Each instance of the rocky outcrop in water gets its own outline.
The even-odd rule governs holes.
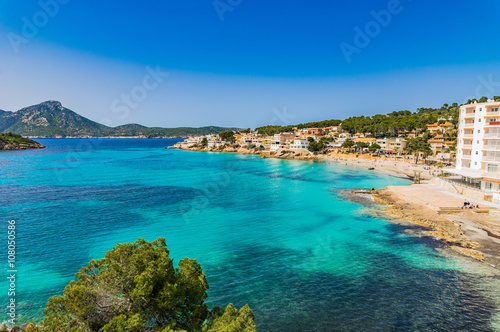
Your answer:
[[[42,144],[27,138],[15,134],[9,133],[2,133],[0,136],[0,150],[18,150],[33,149],[37,149],[46,148]]]

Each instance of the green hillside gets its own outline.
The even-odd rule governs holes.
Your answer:
[[[0,132],[11,132],[25,136],[48,137],[106,137],[129,136],[162,137],[184,137],[192,135],[199,135],[216,134],[231,129],[237,130],[239,128],[210,127],[192,128],[188,127],[174,128],[147,127],[137,124],[130,124],[114,127],[109,127],[90,120],[63,106],[57,101],[47,101],[42,103],[24,108],[16,112],[4,111],[0,110]]]

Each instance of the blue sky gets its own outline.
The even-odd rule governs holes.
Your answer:
[[[98,122],[114,125],[134,122],[150,126],[192,126],[215,125],[250,127],[268,124],[283,124],[390,112],[394,110],[439,106],[445,103],[462,102],[471,97],[500,95],[500,45],[497,41],[500,4],[495,0],[471,1],[392,0],[388,1],[301,1],[225,0],[143,1],[139,2],[56,0],[26,1],[0,0],[0,109],[14,110],[50,99],[59,100],[67,107]],[[147,76],[157,71],[156,79]]]

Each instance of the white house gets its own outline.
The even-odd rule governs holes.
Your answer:
[[[307,140],[294,140],[290,145],[290,149],[293,150],[303,149],[307,150],[309,147],[309,141]]]

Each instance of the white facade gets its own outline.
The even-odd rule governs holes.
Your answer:
[[[280,141],[281,135],[279,134],[275,134],[271,142],[271,146],[270,147],[271,151],[275,151],[279,149],[280,147]]]
[[[378,144],[381,148],[382,150],[386,150],[387,148],[387,139],[385,138],[383,139],[378,139],[376,140],[376,144]]]
[[[305,140],[294,140],[290,145],[290,149],[293,150],[303,149],[307,150],[309,147],[309,141]]]
[[[456,169],[460,175],[474,179],[481,182],[481,189],[486,192],[499,192],[500,166],[500,102],[496,102],[489,100],[488,102],[463,105],[460,109],[458,132],[456,162]]]

